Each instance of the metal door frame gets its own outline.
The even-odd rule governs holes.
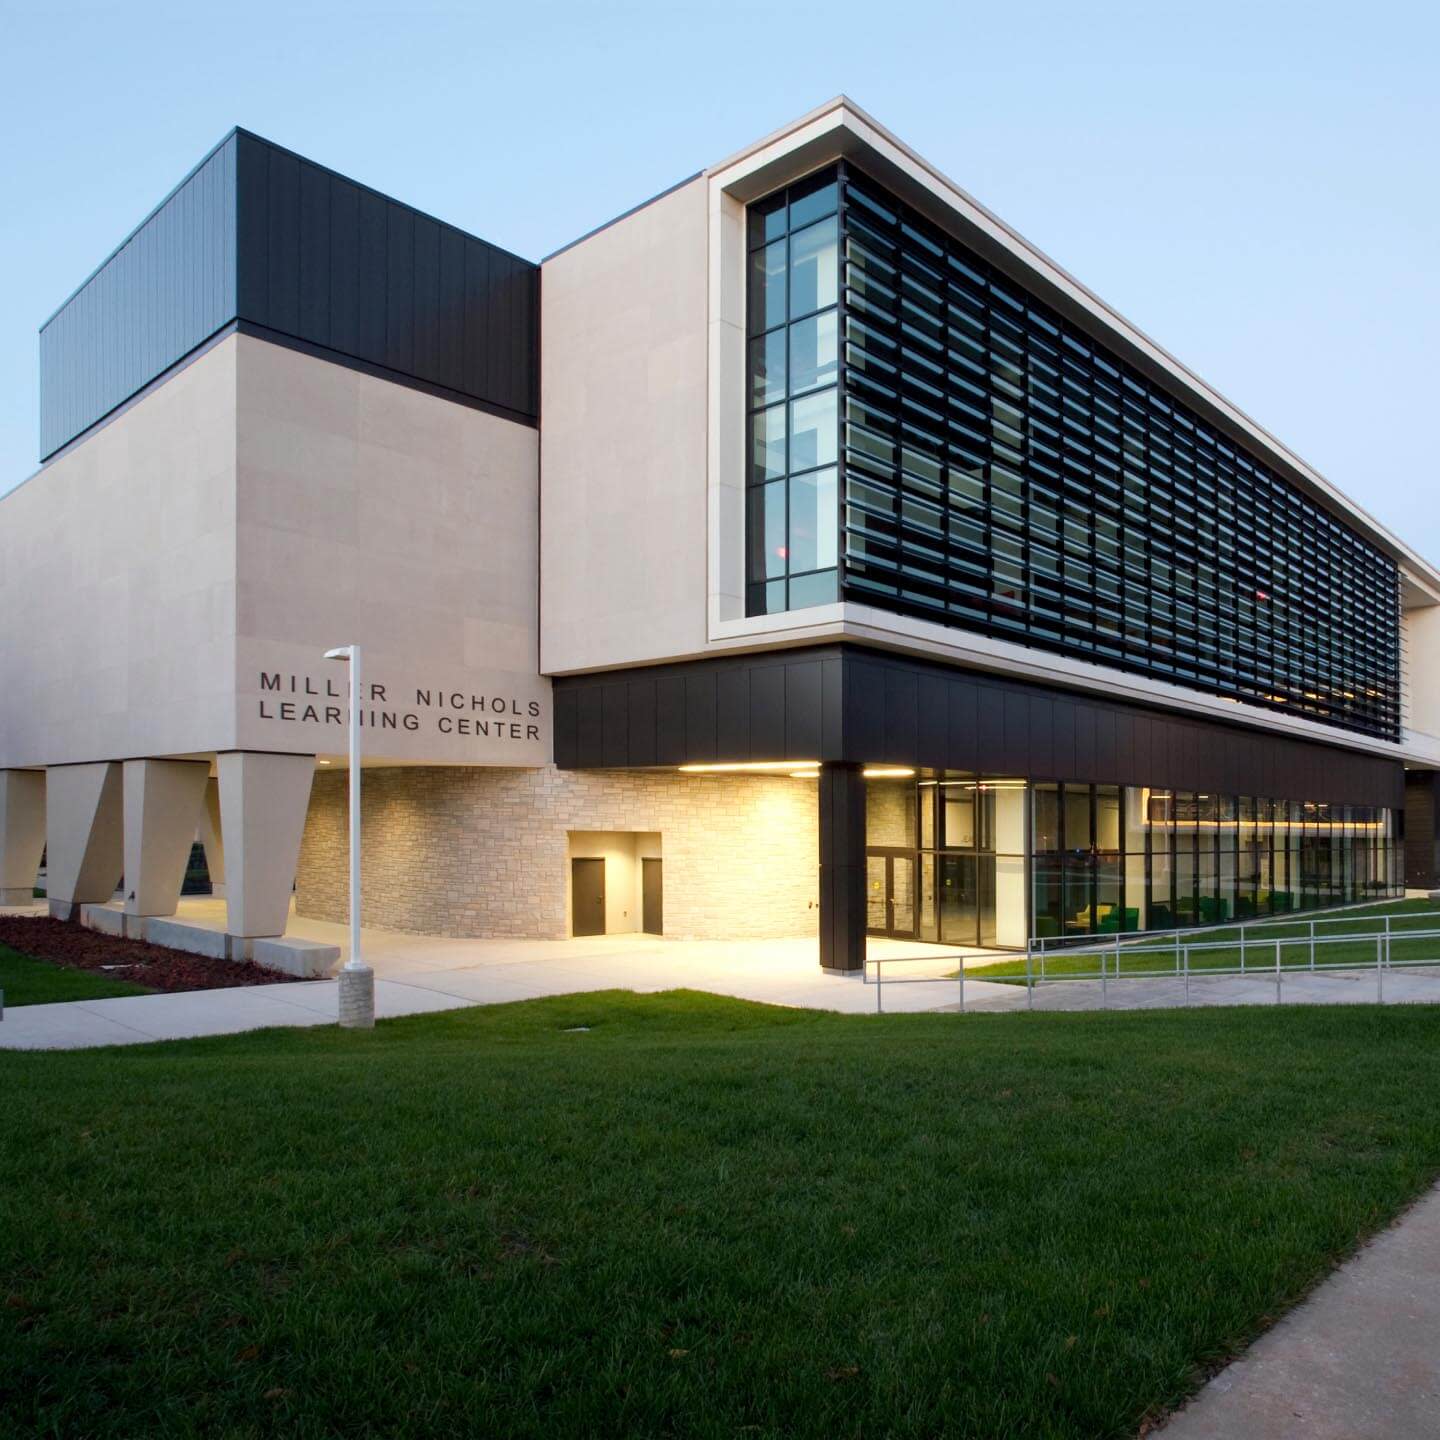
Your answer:
[[[866,851],[867,867],[866,880],[868,913],[869,860],[874,859],[885,859],[885,890],[887,929],[869,928],[867,912],[867,934],[899,939],[918,939],[919,930],[919,851],[910,847],[889,847],[869,846]],[[894,928],[894,868],[896,859],[907,861],[911,868],[911,928],[901,933]]]

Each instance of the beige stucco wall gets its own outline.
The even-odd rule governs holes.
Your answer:
[[[1440,739],[1440,605],[1405,610],[1402,620],[1404,641],[1403,654],[1406,675],[1404,723],[1407,729],[1431,740]]]
[[[237,350],[233,340],[212,349],[0,500],[0,768],[229,748],[236,740],[233,696],[236,570],[234,422]]]
[[[698,178],[547,261],[542,268],[541,655],[545,673],[575,671],[697,653],[706,640],[707,188]]]
[[[664,934],[676,938],[765,938],[816,934],[818,843],[817,788],[814,782],[778,777],[642,772],[423,768],[367,769],[362,794],[364,920],[369,924],[413,932],[468,936],[556,938],[568,935],[570,834],[608,831],[647,835],[637,854],[652,853],[657,834],[664,865]],[[347,904],[345,776],[328,771],[316,775],[297,880],[300,914],[342,922]]]
[[[249,337],[240,337],[237,382],[237,731],[244,748],[338,752],[344,749],[344,668],[320,659],[327,648],[358,641],[364,650],[366,691],[379,718],[365,737],[366,757],[450,763],[540,764],[550,760],[550,685],[538,676],[538,438],[535,429]],[[262,689],[261,675],[281,679],[281,691]]]
[[[0,501],[0,768],[252,749],[301,753],[343,753],[345,668],[320,658],[327,647],[359,642],[367,658],[366,759],[453,764],[544,764],[551,756],[550,685],[538,675],[538,437],[534,429],[256,339],[234,334],[204,352]]]

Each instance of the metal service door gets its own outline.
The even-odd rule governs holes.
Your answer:
[[[574,858],[572,862],[572,934],[577,937],[605,934],[605,861],[600,858]]]
[[[663,861],[658,858],[642,857],[642,928],[645,933],[653,935],[663,935]]]

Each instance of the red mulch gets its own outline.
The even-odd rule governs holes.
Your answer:
[[[111,936],[47,917],[0,916],[0,942],[20,953],[74,969],[100,972],[163,992],[175,992],[296,982],[297,977],[255,964],[198,956],[137,940]]]

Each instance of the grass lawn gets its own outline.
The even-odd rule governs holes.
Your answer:
[[[0,1431],[28,1435],[925,1436],[1126,1437],[1248,1340],[1440,1174],[1440,1009],[1360,1007],[1083,1015],[849,1017],[771,1008],[685,992],[643,997],[613,992],[386,1021],[373,1034],[301,1029],[70,1054],[0,1053]]]
[[[1261,969],[1275,966],[1275,941],[1281,941],[1281,968],[1309,968],[1311,958],[1310,921],[1316,920],[1316,938],[1335,937],[1334,941],[1313,947],[1316,965],[1376,965],[1376,939],[1340,939],[1349,936],[1373,937],[1384,933],[1384,918],[1389,915],[1392,933],[1389,955],[1392,962],[1432,960],[1440,967],[1440,936],[1424,939],[1405,939],[1406,931],[1440,930],[1440,902],[1421,899],[1389,902],[1342,911],[1271,921],[1246,932],[1245,964]],[[1189,969],[1234,969],[1242,963],[1240,946],[1238,926],[1224,926],[1180,937],[1190,942]],[[1159,933],[1141,940],[1121,941],[1118,964],[1121,972],[1174,972],[1177,963],[1173,940]],[[1045,976],[1098,975],[1102,959],[1096,951],[1055,949],[1045,954]],[[967,977],[1001,980],[1027,975],[1024,956],[1014,959],[966,967]],[[1117,957],[1111,948],[1105,951],[1105,966],[1114,975]],[[1038,955],[1031,962],[1032,977],[1041,977]],[[1095,937],[1099,945],[1113,945],[1114,937]]]
[[[0,988],[4,993],[4,1003],[7,1008],[62,1001],[98,999],[152,993],[145,987],[128,981],[86,971],[68,968],[21,954],[0,943]]]

